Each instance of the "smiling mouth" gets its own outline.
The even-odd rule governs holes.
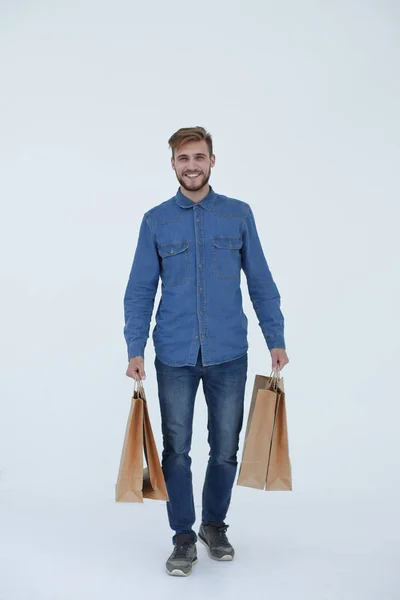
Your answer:
[[[201,173],[196,173],[198,174],[185,174],[185,176],[191,179],[195,179],[201,175]]]

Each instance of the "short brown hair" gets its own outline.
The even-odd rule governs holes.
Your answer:
[[[177,131],[172,135],[168,141],[170,147],[172,151],[172,156],[174,159],[174,153],[180,146],[189,141],[198,141],[205,140],[207,144],[209,151],[210,157],[213,153],[213,146],[211,134],[204,128],[200,126],[195,126],[197,127],[182,128]]]

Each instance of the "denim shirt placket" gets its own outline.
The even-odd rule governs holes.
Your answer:
[[[195,275],[197,299],[197,306],[200,340],[204,341],[207,337],[206,299],[205,298],[205,255],[203,213],[203,207],[195,204],[193,211],[195,238]],[[202,361],[206,364],[209,358],[207,344],[204,348],[202,345]]]

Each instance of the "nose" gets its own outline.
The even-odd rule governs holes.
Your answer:
[[[197,167],[195,158],[190,158],[187,165],[187,170],[192,173],[193,172],[198,172],[200,169]]]

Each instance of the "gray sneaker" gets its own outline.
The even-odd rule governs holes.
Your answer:
[[[209,555],[212,559],[220,561],[229,561],[233,560],[235,554],[234,549],[227,539],[226,532],[229,526],[222,522],[223,523],[217,523],[205,525],[201,524],[198,535],[198,539],[206,546]]]
[[[192,571],[192,566],[198,563],[196,544],[192,535],[183,533],[183,534],[176,534],[174,549],[166,563],[166,569],[169,575],[176,576],[189,576]]]

